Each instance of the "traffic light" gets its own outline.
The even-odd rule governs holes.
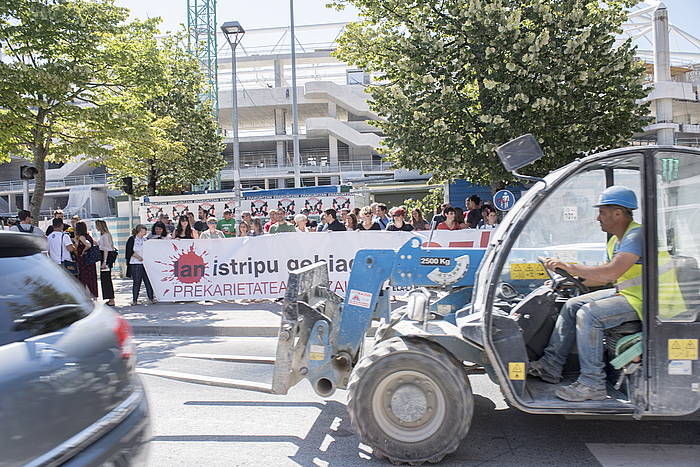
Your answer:
[[[123,185],[121,186],[122,191],[128,195],[133,195],[133,178],[131,177],[124,177],[122,180]]]
[[[35,167],[31,166],[21,166],[20,169],[20,178],[23,180],[33,180],[38,172],[38,171]]]

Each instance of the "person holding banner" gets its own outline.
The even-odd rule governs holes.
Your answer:
[[[443,212],[444,216],[445,216],[446,220],[437,225],[437,230],[459,230],[463,228],[456,220],[456,213],[455,208],[450,206],[446,208]]]
[[[250,232],[250,228],[249,224],[245,222],[241,222],[239,225],[238,232],[238,236],[240,237],[244,237],[248,236]]]
[[[259,236],[264,234],[263,227],[260,218],[253,218],[250,226],[250,230],[248,234],[248,236]]]
[[[222,231],[217,229],[217,225],[218,225],[216,217],[210,217],[207,221],[207,225],[208,229],[201,233],[199,237],[201,239],[222,239],[227,237]]]
[[[301,232],[310,232],[310,230],[307,225],[308,223],[308,217],[304,214],[296,214],[294,217],[294,223],[296,226],[296,231]]]
[[[166,225],[162,221],[158,221],[153,224],[150,235],[146,238],[151,239],[165,239],[169,238],[169,236]]]
[[[404,219],[405,213],[405,209],[398,207],[396,207],[391,210],[392,223],[387,226],[387,231],[411,231],[415,228],[410,224],[406,223]]]
[[[152,304],[156,303],[154,292],[144,266],[143,249],[146,240],[147,229],[143,224],[139,224],[134,229],[134,235],[128,239],[126,250],[131,276],[133,280],[132,287],[132,306],[138,305],[138,299],[142,282],[144,281],[148,298]]]
[[[373,219],[373,215],[372,210],[370,206],[366,206],[361,209],[360,214],[363,221],[358,225],[357,230],[381,230],[381,228]]]
[[[198,237],[195,237],[195,232],[190,224],[190,221],[187,215],[183,215],[179,217],[179,218],[173,237],[175,239],[193,239]]]

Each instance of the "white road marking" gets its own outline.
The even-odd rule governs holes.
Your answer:
[[[697,467],[700,457],[700,445],[677,444],[629,444],[587,443],[586,445],[603,467],[660,467],[664,466],[683,467]]]

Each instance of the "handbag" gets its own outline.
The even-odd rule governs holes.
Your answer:
[[[102,253],[98,246],[93,244],[90,248],[88,248],[84,255],[84,259],[86,264],[91,265],[101,261],[102,257]]]
[[[76,277],[79,273],[78,269],[78,265],[76,261],[68,260],[64,260],[63,257],[64,246],[65,245],[61,244],[61,265],[69,274]],[[62,240],[63,242],[63,235]],[[67,234],[62,234],[65,235]]]
[[[106,263],[107,267],[111,269],[116,261],[118,255],[118,251],[115,249],[116,250],[109,251],[107,255]]]

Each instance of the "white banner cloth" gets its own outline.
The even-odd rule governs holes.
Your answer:
[[[429,232],[417,232],[355,231],[353,232],[283,233],[252,237],[208,240],[148,240],[144,246],[144,264],[157,298],[161,301],[183,301],[279,298],[284,295],[290,271],[324,259],[329,269],[330,289],[339,294],[344,295],[356,252],[361,249],[397,249],[414,236],[420,235],[427,243]],[[491,230],[466,229],[457,231],[436,231],[433,236],[432,246],[472,248],[486,248]]]

